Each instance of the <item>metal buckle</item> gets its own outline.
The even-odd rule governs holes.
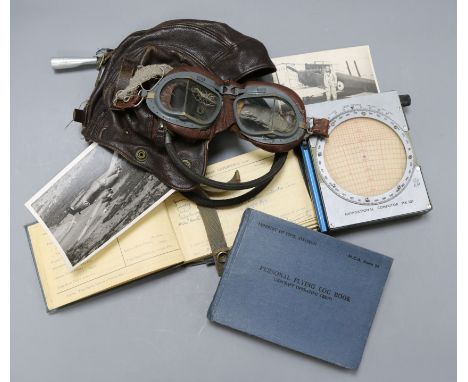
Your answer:
[[[229,248],[225,247],[227,248],[222,248],[217,250],[216,252],[212,254],[215,264],[216,269],[219,276],[221,276],[223,273],[225,266],[226,263],[228,259],[229,253]]]

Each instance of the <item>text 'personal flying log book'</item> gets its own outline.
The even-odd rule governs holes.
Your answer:
[[[244,214],[224,272],[208,313],[208,318],[212,321],[346,368],[356,369],[359,365],[372,322],[393,260],[388,257],[307,229],[286,221],[248,208]]]

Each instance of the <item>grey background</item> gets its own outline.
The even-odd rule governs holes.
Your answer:
[[[455,1],[330,1],[168,1],[35,1],[15,0],[11,5],[11,175],[11,372],[13,381],[180,381],[184,380],[225,381],[263,380],[268,381],[454,381],[456,374],[456,251],[455,247],[456,119],[456,8]],[[96,74],[93,70],[56,74],[49,68],[49,57],[64,55],[91,55],[100,47],[115,47],[127,34],[175,18],[202,18],[223,21],[242,32],[260,39],[267,47],[272,57],[365,44],[370,45],[381,90],[396,90],[412,94],[413,102],[407,113],[418,158],[421,162],[434,208],[428,215],[342,233],[340,238],[393,257],[395,261],[367,343],[362,363],[357,372],[350,372],[208,323],[205,315],[218,281],[214,269],[201,266],[149,277],[132,285],[109,292],[51,315],[46,313],[23,227],[33,220],[22,204],[86,147],[75,124],[65,129],[73,111],[91,92]],[[222,138],[213,149],[215,160],[232,155],[246,146],[237,144],[226,152],[229,142]]]

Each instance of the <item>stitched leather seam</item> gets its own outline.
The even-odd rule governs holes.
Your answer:
[[[221,51],[216,57],[215,55],[213,59],[211,62],[212,64],[216,64],[220,59],[227,55],[231,53],[231,50],[237,47],[244,42],[249,40],[253,40],[253,39],[249,37],[245,37],[245,38],[241,40],[236,42],[237,43],[232,43],[228,46],[229,50],[223,51]]]
[[[198,27],[193,25],[181,23],[182,24],[173,24],[169,26],[165,27],[158,28],[158,30],[167,30],[167,29],[171,30],[176,28],[179,29],[188,29],[200,32],[211,37],[218,42],[226,47],[229,47],[225,40],[220,39],[220,36],[214,33],[203,28]]]
[[[201,65],[201,66],[206,68],[208,64],[209,63],[203,62],[200,60],[201,59],[197,57],[188,51],[187,51],[182,47],[177,45],[171,44],[166,44],[164,45],[156,45],[154,46],[163,47],[168,47],[173,49],[181,53],[190,57],[194,61]]]

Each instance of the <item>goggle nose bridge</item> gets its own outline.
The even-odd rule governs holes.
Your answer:
[[[223,85],[218,88],[218,92],[222,95],[228,95],[233,96],[235,97],[244,93],[245,91],[244,89],[239,87],[239,85],[235,84],[234,84],[230,81],[226,81]]]
[[[253,96],[260,96],[265,95],[269,92],[265,86],[261,86],[249,87],[248,89],[244,88],[241,84],[236,83],[232,81],[225,81],[224,84],[218,87],[217,90],[222,96],[226,95],[227,96],[231,96],[236,97],[247,93]]]

